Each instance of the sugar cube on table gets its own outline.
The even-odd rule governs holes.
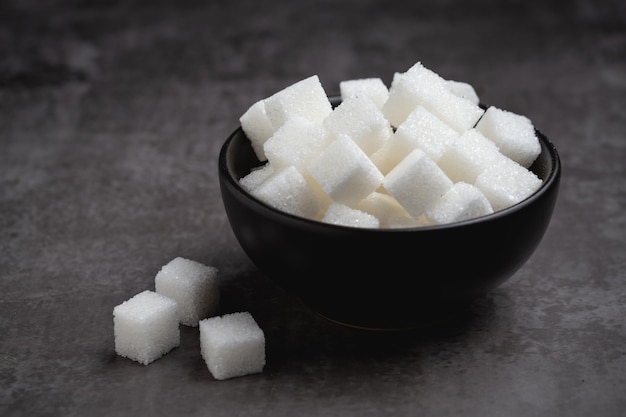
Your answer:
[[[324,120],[323,125],[327,132],[335,138],[340,134],[346,134],[369,156],[383,146],[391,136],[393,132],[391,125],[384,116],[381,111],[369,97],[364,95],[354,95],[348,97],[333,110]]]
[[[469,129],[448,145],[440,158],[437,162],[441,169],[455,182],[460,181],[473,184],[477,177],[483,170],[492,165],[493,161],[504,156],[499,151],[496,145],[475,129]]]
[[[481,216],[493,213],[491,205],[486,197],[478,188],[473,185],[462,182],[457,182],[424,214],[431,224],[437,225],[467,220]]]
[[[358,145],[347,135],[341,134],[316,157],[309,163],[308,170],[313,178],[330,198],[337,202],[352,206],[378,188],[382,184],[383,175]]]
[[[212,266],[205,265],[199,262],[181,257],[177,257],[170,261],[159,270],[155,277],[155,291],[176,301],[178,308],[178,317],[181,324],[194,327],[198,326],[200,320],[215,314],[218,310],[220,299],[220,289],[217,279],[218,269]]]
[[[474,184],[478,188],[480,189],[490,202],[494,211],[502,210],[520,202],[534,193],[542,185],[542,180],[538,177],[533,172],[507,157],[503,156],[488,167],[478,176]]]
[[[379,152],[372,155],[372,159],[382,173],[386,174],[398,163],[415,148],[420,148],[432,159],[437,162],[449,144],[459,136],[458,132],[419,104],[398,127],[393,135]]]
[[[293,165],[303,173],[308,162],[330,143],[331,139],[324,128],[320,123],[315,123],[304,117],[296,115],[291,117],[265,142],[263,147],[265,155],[268,160],[273,167],[279,169]]]
[[[402,206],[414,219],[423,213],[453,186],[453,182],[421,148],[416,148],[385,176],[382,185]]]
[[[321,211],[324,210],[328,202],[328,196],[321,191],[317,192],[317,185],[310,184],[302,173],[294,166],[290,166],[276,171],[257,186],[250,191],[251,195],[271,206],[291,214],[308,218],[316,218]]]
[[[480,131],[483,135],[494,142],[499,149],[501,153],[505,155],[527,168],[531,165],[541,152],[541,147],[535,132],[534,126],[530,119],[525,116],[517,114],[513,112],[490,106],[476,125],[476,130]]]
[[[328,207],[324,215],[321,220],[322,222],[337,225],[366,228],[378,228],[380,224],[379,220],[371,214],[333,201]]]
[[[266,114],[274,129],[278,129],[281,126],[292,116],[296,115],[308,118],[311,122],[321,123],[332,110],[332,106],[324,89],[317,75],[313,75],[288,86],[264,100]]]
[[[115,348],[117,354],[146,365],[156,360],[180,344],[180,337],[178,311],[177,303],[172,299],[152,291],[145,290],[113,308]]]
[[[199,325],[201,354],[214,378],[221,380],[262,372],[266,364],[265,347],[265,335],[250,313],[244,311],[208,318],[201,321]]]
[[[341,100],[344,101],[348,98],[357,95],[364,95],[370,98],[379,109],[381,110],[388,97],[389,92],[387,87],[384,83],[381,78],[373,77],[369,78],[365,78],[346,80],[340,82],[339,84]]]

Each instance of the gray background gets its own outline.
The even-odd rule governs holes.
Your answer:
[[[625,174],[626,10],[622,1],[350,1],[185,1],[31,1],[3,1],[0,6],[0,403],[1,416],[209,415],[214,416],[389,416],[412,415],[465,416],[618,416],[626,405],[626,337]],[[418,61],[447,78],[472,83],[483,102],[526,115],[557,145],[563,164],[561,191],[552,222],[537,252],[517,274],[487,297],[477,300],[467,315],[438,328],[398,334],[365,334],[326,323],[258,272],[238,245],[225,218],[216,175],[218,150],[250,104],[310,75],[318,74],[328,93],[337,93],[340,80],[379,76],[386,82]],[[221,312],[250,310],[266,333],[267,363],[264,373],[223,381],[213,379],[200,356],[198,329],[182,327],[181,346],[147,367],[114,354],[112,307],[152,286],[157,269],[178,255],[218,267],[223,297]]]

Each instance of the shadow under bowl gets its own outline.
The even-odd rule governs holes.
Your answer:
[[[543,238],[551,219],[557,197],[561,173],[561,165],[557,149],[541,132],[536,131],[541,147],[541,153],[530,168],[544,182],[536,192],[520,203],[492,214],[466,221],[443,225],[400,229],[367,229],[332,225],[291,215],[273,208],[252,196],[240,186],[239,180],[254,168],[263,165],[256,157],[249,141],[242,129],[238,127],[223,144],[219,157],[219,180],[222,199],[230,225],[240,245],[258,269],[284,289],[300,299],[307,307],[331,321],[358,328],[386,330],[415,328],[440,322],[458,312],[471,301],[497,287],[516,273],[529,259]]]

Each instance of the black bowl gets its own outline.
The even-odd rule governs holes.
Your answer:
[[[239,179],[260,165],[244,132],[239,127],[226,139],[219,156],[219,177],[222,199],[232,229],[243,250],[259,269],[283,288],[301,299],[310,309],[335,322],[355,327],[371,329],[406,329],[436,323],[458,312],[471,301],[500,285],[516,273],[532,255],[542,239],[551,219],[557,197],[561,172],[560,160],[556,148],[541,132],[537,131],[542,151],[530,169],[543,180],[542,186],[524,201],[506,209],[476,219],[444,225],[401,229],[364,229],[327,224],[291,215],[273,208],[252,196],[239,185]],[[337,105],[337,98],[332,98],[333,104]]]

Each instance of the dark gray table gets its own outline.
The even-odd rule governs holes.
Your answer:
[[[115,415],[318,416],[612,416],[623,415],[626,404],[626,187],[625,182],[626,10],[622,1],[468,2],[311,1],[237,2],[125,2],[54,1],[3,2],[0,9],[0,414],[4,416],[111,416]],[[317,74],[329,93],[337,93],[340,80],[375,76],[389,82],[394,72],[405,70],[418,61],[447,78],[471,82],[484,102],[526,115],[558,146],[563,164],[561,192],[550,228],[536,253],[513,278],[474,305],[465,317],[433,329],[397,334],[365,334],[328,323],[311,312],[257,271],[236,242],[223,211],[216,174],[219,148],[251,103],[310,75]],[[178,255],[219,267],[223,312],[250,310],[267,334],[267,365],[263,373],[224,381],[213,380],[200,356],[197,328],[182,328],[181,346],[147,367],[114,355],[112,307],[152,286],[157,269]]]

